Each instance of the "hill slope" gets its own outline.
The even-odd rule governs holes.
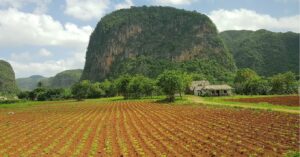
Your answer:
[[[299,69],[299,34],[290,32],[284,33],[276,33],[264,30],[259,30],[257,31],[226,31],[219,34],[230,50],[232,52],[238,68],[250,68],[256,71],[259,75],[270,76],[279,73],[285,72],[289,70],[299,74],[298,67]]]
[[[1,60],[0,61],[0,95],[12,94],[16,94],[18,90],[16,83],[15,76],[15,74],[12,67],[11,66],[8,62]]]
[[[86,79],[94,81],[100,81],[110,77],[114,78],[121,74],[127,73],[132,74],[143,74],[150,77],[155,77],[166,69],[180,69],[184,71],[202,74],[207,77],[219,80],[227,80],[236,69],[232,56],[226,48],[219,36],[215,26],[207,16],[196,12],[186,11],[168,7],[133,7],[130,9],[123,9],[112,13],[102,18],[95,29],[91,36],[86,56],[86,62],[82,77],[81,79]]]
[[[52,88],[68,88],[72,86],[74,84],[80,80],[82,73],[83,70],[81,69],[75,69],[73,70],[68,70],[61,72],[57,74],[53,77],[48,78],[41,81],[43,86],[45,87]]]
[[[17,85],[18,86],[20,90],[25,91],[31,91],[36,88],[37,88],[38,81],[39,82],[43,80],[48,78],[38,75],[33,75],[33,76],[26,78],[20,78],[16,79]]]
[[[26,78],[21,78],[17,79],[17,83],[19,88],[23,91],[31,91],[37,88],[38,83],[41,82],[43,87],[50,88],[68,88],[78,81],[79,81],[82,74],[83,69],[76,69],[72,70],[67,70],[59,73],[52,77],[47,78],[42,76],[36,75]]]

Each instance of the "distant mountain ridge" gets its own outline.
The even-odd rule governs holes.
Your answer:
[[[34,75],[30,77],[26,78],[21,78],[17,79],[17,83],[19,88],[23,91],[31,91],[37,88],[38,83],[41,82],[43,87],[50,88],[68,88],[70,87],[80,79],[82,73],[82,69],[76,69],[72,70],[68,70],[61,72],[57,74],[53,77],[49,77],[49,78],[42,76],[38,75]]]
[[[234,57],[237,68],[250,68],[254,70],[259,74],[265,76],[269,76],[280,73],[283,73],[287,71],[291,71],[299,75],[299,33],[288,32],[286,33],[277,33],[265,30],[251,31],[244,30],[242,31],[226,31],[219,33],[224,42],[232,53]]]
[[[17,84],[20,90],[23,91],[30,91],[36,88],[37,88],[38,81],[39,82],[48,78],[45,77],[40,75],[34,75],[32,76],[31,76],[27,78],[20,78],[16,79]]]

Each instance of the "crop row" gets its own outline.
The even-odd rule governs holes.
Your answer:
[[[10,115],[4,110],[0,111],[0,156],[68,156],[72,157],[87,156],[199,156],[247,156],[251,155],[264,156],[280,156],[284,153],[290,150],[298,150],[299,140],[299,119],[296,115],[273,112],[218,108],[200,107],[183,107],[152,103],[136,102],[97,103],[83,102],[71,104],[52,104],[31,108],[31,110],[17,111],[15,115]]]

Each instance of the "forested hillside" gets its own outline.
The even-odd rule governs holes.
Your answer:
[[[299,34],[290,32],[284,33],[278,33],[272,32],[265,30],[259,30],[257,31],[227,31],[220,33],[223,40],[233,55],[238,68],[250,68],[256,71],[258,74],[266,76],[271,76],[278,73],[283,73],[287,71],[291,71],[295,73],[299,74]]]
[[[82,69],[76,69],[74,70],[67,70],[60,73],[59,73],[49,80],[50,86],[52,88],[68,88],[72,86],[75,83],[79,81],[82,74]]]
[[[48,78],[38,75],[34,75],[32,76],[31,76],[27,78],[20,78],[16,79],[17,85],[18,86],[20,90],[25,91],[30,91],[36,88],[37,88],[38,83],[43,80]]]
[[[9,94],[10,95],[16,94],[18,90],[16,83],[14,70],[13,69],[9,63],[3,60],[0,60],[0,95],[5,95]]]
[[[112,13],[102,18],[92,34],[89,43],[86,58],[86,62],[82,77],[82,80],[87,79],[93,81],[101,81],[107,78],[117,78],[119,75],[127,73],[132,74],[142,74],[149,77],[155,77],[167,69],[177,69],[198,75],[197,77],[214,81],[227,81],[231,79],[236,69],[232,55],[225,47],[217,31],[216,27],[213,23],[206,15],[195,12],[181,10],[169,7],[133,7],[130,9],[123,9]]]
[[[42,87],[51,88],[68,88],[72,86],[75,83],[79,81],[82,74],[82,69],[77,69],[73,70],[68,70],[61,72],[57,74],[53,77],[49,77],[49,78],[37,75],[32,76],[27,78],[21,78],[17,79],[17,83],[19,88],[23,91],[31,91],[37,88],[39,83]]]

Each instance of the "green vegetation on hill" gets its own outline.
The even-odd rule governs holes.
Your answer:
[[[114,79],[121,75],[128,74],[132,75],[139,74],[150,77],[151,78],[155,78],[165,70],[175,70],[189,73],[195,76],[194,79],[207,80],[211,82],[219,82],[221,81],[226,82],[230,82],[234,76],[234,73],[221,65],[214,60],[204,59],[194,59],[182,62],[173,62],[167,59],[155,59],[151,57],[139,56],[139,57],[127,59],[117,64],[112,65],[110,75],[110,79]]]
[[[32,76],[28,78],[21,78],[17,79],[17,84],[19,88],[23,91],[32,91],[37,88],[40,82],[42,87],[55,89],[56,88],[69,88],[74,84],[79,81],[82,74],[82,70],[80,69],[76,69],[74,70],[68,70],[61,72],[57,74],[53,77],[47,78],[42,76],[36,75]]]
[[[276,33],[265,30],[259,30],[257,31],[227,31],[220,33],[220,35],[227,46],[232,53],[234,57],[236,64],[238,68],[250,68],[257,72],[260,75],[267,76],[271,76],[275,74],[282,73],[289,71],[299,74],[299,34],[290,32],[284,33]]]
[[[17,93],[18,91],[17,84],[16,86],[15,74],[12,67],[11,66],[8,62],[1,60],[0,61],[0,96],[3,95],[13,95]]]
[[[72,86],[74,84],[79,81],[82,74],[82,70],[80,69],[76,69],[74,70],[67,70],[60,73],[59,73],[49,80],[50,85],[48,85],[52,88],[68,88]]]
[[[36,88],[37,88],[38,81],[39,82],[46,79],[48,78],[38,75],[33,75],[33,76],[26,78],[20,78],[16,79],[17,84],[18,88],[22,91],[31,91],[35,89]]]
[[[95,29],[91,36],[87,52],[85,66],[81,80],[102,81],[107,78],[114,79],[123,74],[142,74],[148,77],[155,78],[165,70],[177,70],[186,71],[189,73],[195,73],[205,77],[211,81],[225,81],[232,80],[236,67],[232,56],[226,48],[218,34],[216,27],[210,19],[206,15],[195,12],[181,10],[169,7],[131,7],[133,8],[118,10],[102,18]]]

